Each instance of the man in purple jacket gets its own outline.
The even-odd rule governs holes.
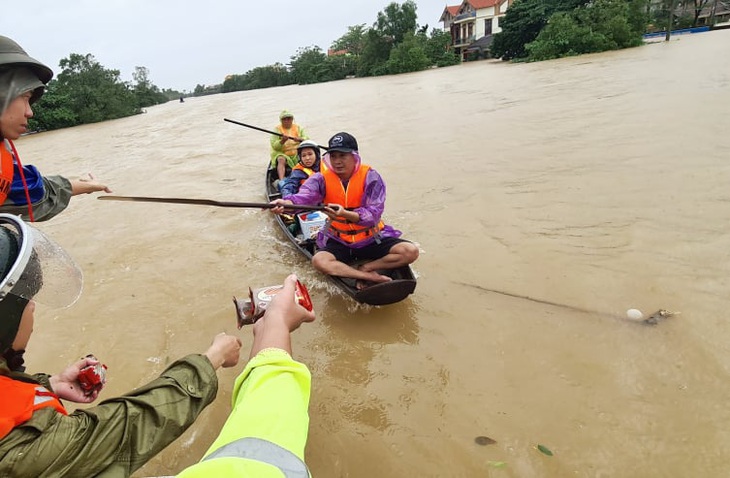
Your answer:
[[[317,251],[312,260],[313,267],[326,274],[357,279],[359,289],[375,283],[391,281],[390,277],[377,271],[398,268],[413,262],[419,257],[419,249],[410,242],[400,238],[401,232],[380,221],[385,207],[386,190],[385,183],[377,172],[361,160],[356,139],[348,133],[341,132],[330,138],[327,152],[322,159],[326,167],[309,177],[296,194],[272,201],[272,204],[289,205],[323,203],[327,205],[324,211],[330,219],[327,227],[320,231],[317,238]],[[270,210],[278,215],[284,212],[284,207],[276,207]],[[355,267],[348,264],[361,263]]]

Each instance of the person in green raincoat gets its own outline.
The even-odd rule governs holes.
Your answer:
[[[309,139],[306,133],[302,127],[294,122],[294,116],[290,111],[284,110],[279,115],[280,123],[276,127],[277,134],[272,134],[270,138],[271,151],[271,158],[270,169],[276,169],[279,181],[285,178],[298,161],[297,152],[297,146],[304,140]]]
[[[0,213],[0,477],[56,477],[129,476],[182,434],[215,398],[218,384],[216,373],[217,368],[235,366],[239,361],[241,342],[235,335],[218,334],[205,353],[189,355],[172,363],[158,378],[124,396],[107,399],[93,407],[68,412],[62,402],[91,403],[97,399],[104,382],[102,372],[95,375],[101,379],[93,388],[83,387],[79,377],[86,366],[99,366],[99,362],[94,356],[86,356],[57,374],[26,374],[23,357],[34,327],[35,301],[52,306],[70,305],[80,296],[81,275],[76,265],[61,248],[41,232],[13,215]]]

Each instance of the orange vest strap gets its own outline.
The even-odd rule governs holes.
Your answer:
[[[0,147],[0,204],[4,203],[11,189],[13,177],[13,158],[11,153],[7,149],[4,142]]]
[[[309,178],[313,173],[314,175],[314,170],[310,168],[305,167],[300,163],[299,163],[292,169],[295,170],[299,170],[303,171],[306,175],[307,177],[301,180],[300,181],[300,185],[304,183],[308,177]]]
[[[38,384],[19,381],[5,376],[0,376],[0,439],[4,438],[16,427],[29,420],[34,412],[43,408],[52,407],[66,416],[67,412],[57,396],[44,387]]]

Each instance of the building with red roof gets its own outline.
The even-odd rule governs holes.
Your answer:
[[[467,52],[477,50],[482,51],[484,45],[490,45],[492,35],[501,31],[499,24],[500,19],[505,15],[508,8],[515,0],[463,0],[461,4],[446,6],[439,20],[444,26],[444,30],[451,33],[453,47],[456,53],[465,58]]]

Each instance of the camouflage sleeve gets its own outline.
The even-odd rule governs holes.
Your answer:
[[[42,199],[32,204],[32,208],[35,221],[45,221],[54,217],[64,210],[69,204],[72,194],[72,187],[70,181],[64,177],[60,176],[43,176],[44,190],[44,195]],[[27,205],[10,205],[6,203],[0,206],[0,212],[20,215],[26,219],[28,218],[28,209]]]
[[[48,408],[37,411],[29,421],[13,429],[0,443],[0,476],[129,476],[182,434],[195,420],[205,407],[213,401],[217,392],[218,380],[212,365],[204,355],[190,355],[169,366],[157,379],[125,395],[103,401],[99,405],[84,409],[79,409],[67,416]]]
[[[41,385],[50,391],[53,392],[53,388],[51,387],[50,380],[50,375],[45,373],[38,373],[32,375],[32,378]]]

